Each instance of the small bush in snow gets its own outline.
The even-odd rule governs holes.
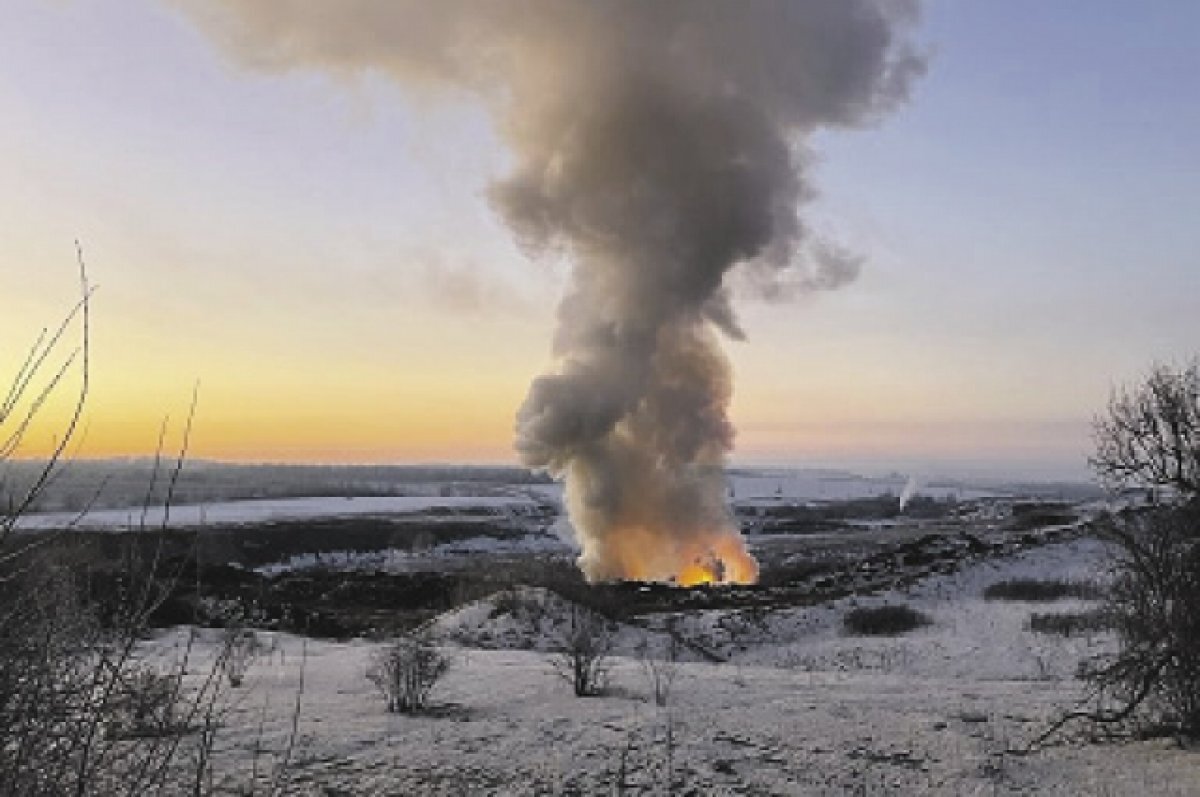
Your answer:
[[[450,659],[437,648],[427,636],[416,634],[398,639],[373,655],[367,677],[380,691],[387,703],[387,710],[394,713],[416,713],[424,709],[433,688],[450,668]]]
[[[513,617],[518,617],[525,606],[517,586],[499,591],[492,596],[492,609],[488,617],[492,619],[506,615]]]
[[[1035,613],[1030,616],[1028,627],[1032,632],[1070,636],[1088,634],[1112,630],[1114,626],[1113,619],[1108,612],[1102,609],[1095,609],[1078,612]]]
[[[254,660],[264,651],[264,647],[253,629],[235,627],[226,629],[223,638],[223,648],[220,661],[221,667],[226,676],[231,687],[237,688],[242,685],[246,673]]]
[[[885,605],[876,607],[858,607],[848,612],[843,619],[843,626],[847,633],[857,635],[898,635],[931,624],[932,620],[926,615],[906,605]]]
[[[1102,597],[1102,590],[1092,582],[1057,579],[1012,579],[994,583],[985,589],[983,597],[987,600],[998,600],[1040,602],[1048,602],[1072,598],[1083,599],[1096,599]]]
[[[515,586],[498,592],[493,595],[493,606],[490,615],[492,619],[504,616],[508,616],[536,632],[548,612],[545,593],[518,586]]]
[[[109,731],[118,738],[155,737],[172,735],[181,730],[183,720],[179,717],[181,678],[179,672],[162,672],[155,668],[147,666],[133,666],[121,675],[111,700]]]
[[[636,648],[642,668],[651,687],[655,704],[660,707],[666,707],[669,703],[671,690],[678,671],[678,662],[681,646],[679,639],[674,633],[670,634],[664,642],[656,646],[650,638],[644,638]]]
[[[267,651],[265,647],[250,624],[264,620],[260,612],[247,610],[239,601],[212,601],[208,607],[209,614],[223,627],[221,635],[221,647],[217,663],[232,688],[241,687],[247,672],[255,659]]]

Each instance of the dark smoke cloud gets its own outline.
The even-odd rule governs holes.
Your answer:
[[[745,557],[725,503],[722,467],[734,437],[726,412],[731,392],[729,369],[714,332],[742,336],[730,302],[729,273],[736,268],[766,296],[835,288],[855,278],[861,260],[811,235],[798,213],[814,193],[804,179],[805,138],[816,129],[872,124],[903,101],[925,65],[906,38],[918,8],[903,0],[384,0],[184,0],[180,5],[238,61],[258,69],[313,68],[347,74],[376,73],[419,91],[465,90],[488,101],[517,166],[491,188],[491,201],[526,248],[567,254],[575,264],[571,284],[559,310],[555,372],[536,378],[517,417],[517,447],[526,464],[566,476],[569,508],[583,549],[582,564],[589,577],[670,577],[688,560],[710,555]],[[752,562],[733,575],[753,579]]]

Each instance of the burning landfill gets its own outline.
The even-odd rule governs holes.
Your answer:
[[[535,379],[517,416],[517,449],[524,463],[565,479],[567,505],[586,578],[656,580],[681,584],[754,582],[758,573],[725,500],[725,464],[735,436],[730,420],[731,373],[719,339],[743,337],[730,302],[735,289],[772,298],[836,287],[856,277],[860,259],[810,232],[799,212],[814,193],[806,181],[807,141],[816,130],[870,124],[906,98],[910,84],[925,68],[908,37],[917,12],[915,0],[595,0],[516,0],[482,3],[471,0],[357,0],[332,7],[321,0],[248,3],[237,0],[179,0],[237,59],[260,69],[320,68],[340,74],[370,72],[420,90],[466,90],[482,96],[516,161],[513,170],[490,187],[492,204],[527,249],[565,254],[574,265],[569,287],[559,307],[553,371]]]

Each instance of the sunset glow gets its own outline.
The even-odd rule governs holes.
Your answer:
[[[197,380],[201,394],[192,449],[197,456],[246,460],[513,462],[514,416],[533,376],[553,364],[554,307],[566,284],[567,265],[551,253],[531,261],[498,219],[486,187],[512,167],[504,133],[469,94],[408,95],[373,73],[335,77],[317,70],[257,71],[232,62],[173,4],[126,0],[114,4],[17,2],[0,34],[0,218],[5,219],[0,271],[0,373],[12,374],[38,328],[54,325],[76,297],[73,241],[81,240],[95,284],[93,382],[82,452],[89,456],[150,454],[165,415],[177,430]],[[866,257],[858,279],[838,290],[773,304],[733,281],[746,343],[732,342],[734,462],[945,462],[1042,463],[1055,472],[1084,475],[1089,422],[1113,383],[1139,373],[1152,359],[1181,359],[1194,350],[1198,193],[1183,169],[1200,128],[1191,106],[1138,87],[1191,71],[1192,49],[1165,44],[1134,64],[1103,59],[1104,42],[1124,40],[1126,26],[1075,18],[1068,39],[1049,21],[1026,47],[1020,74],[987,66],[1008,61],[995,8],[932,4],[916,35],[936,50],[935,64],[904,109],[880,128],[816,140],[812,213],[840,241]],[[1081,76],[1124,89],[1127,125],[1101,123]],[[25,445],[24,454],[44,454],[53,437],[50,424]],[[1122,318],[1120,335],[1097,335],[1097,319]],[[1066,83],[1035,79],[1039,69],[1058,72]],[[1064,57],[1088,68],[1060,70]]]

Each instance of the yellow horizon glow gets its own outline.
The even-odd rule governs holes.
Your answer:
[[[178,451],[194,382],[199,382],[198,403],[188,455],[218,461],[353,464],[419,462],[517,463],[513,442],[515,416],[531,380],[547,366],[543,354],[553,321],[551,308],[519,319],[509,315],[473,317],[403,301],[392,307],[364,301],[347,331],[339,328],[337,318],[301,325],[275,308],[211,323],[198,335],[172,327],[169,311],[140,312],[117,292],[99,292],[93,304],[91,386],[85,422],[70,453],[87,458],[154,456],[163,419],[169,419],[163,453]],[[779,373],[770,349],[753,343],[730,348],[739,379],[731,414],[737,431],[733,460],[827,461],[845,459],[1000,457],[1074,456],[1078,420],[1055,420],[1034,402],[1015,403],[1004,395],[988,396],[987,384],[944,397],[938,377],[916,366],[906,382],[868,366],[871,360],[837,351],[831,356],[808,355],[801,370]],[[65,423],[78,374],[74,372],[51,400],[18,454],[37,458],[52,451]],[[62,301],[25,299],[15,314],[0,320],[1,339],[24,343],[69,303],[70,278],[61,278]],[[11,347],[0,350],[0,376],[13,375],[25,350]],[[293,310],[310,319],[324,310],[319,302]],[[62,353],[79,344],[79,329],[72,329]]]
[[[524,394],[524,382],[491,391],[492,399],[431,385],[420,395],[388,395],[386,390],[344,397],[323,393],[299,401],[275,390],[255,395],[231,386],[221,392],[202,385],[188,449],[189,458],[235,462],[362,464],[439,462],[517,464],[513,434],[515,412]],[[832,418],[834,408],[810,406],[803,416],[779,425],[749,419],[739,428],[732,459],[816,461],[922,458],[978,458],[983,450],[1000,459],[1037,455],[1046,451],[1047,423],[1020,419],[966,420]],[[106,403],[90,407],[70,452],[80,458],[153,457],[165,422],[163,453],[171,456],[180,448],[191,394],[180,389],[158,406],[148,398],[134,404]],[[66,420],[66,395],[51,405],[18,452],[21,457],[42,457],[52,451]],[[1075,449],[1062,445],[1060,455],[1069,459]]]

